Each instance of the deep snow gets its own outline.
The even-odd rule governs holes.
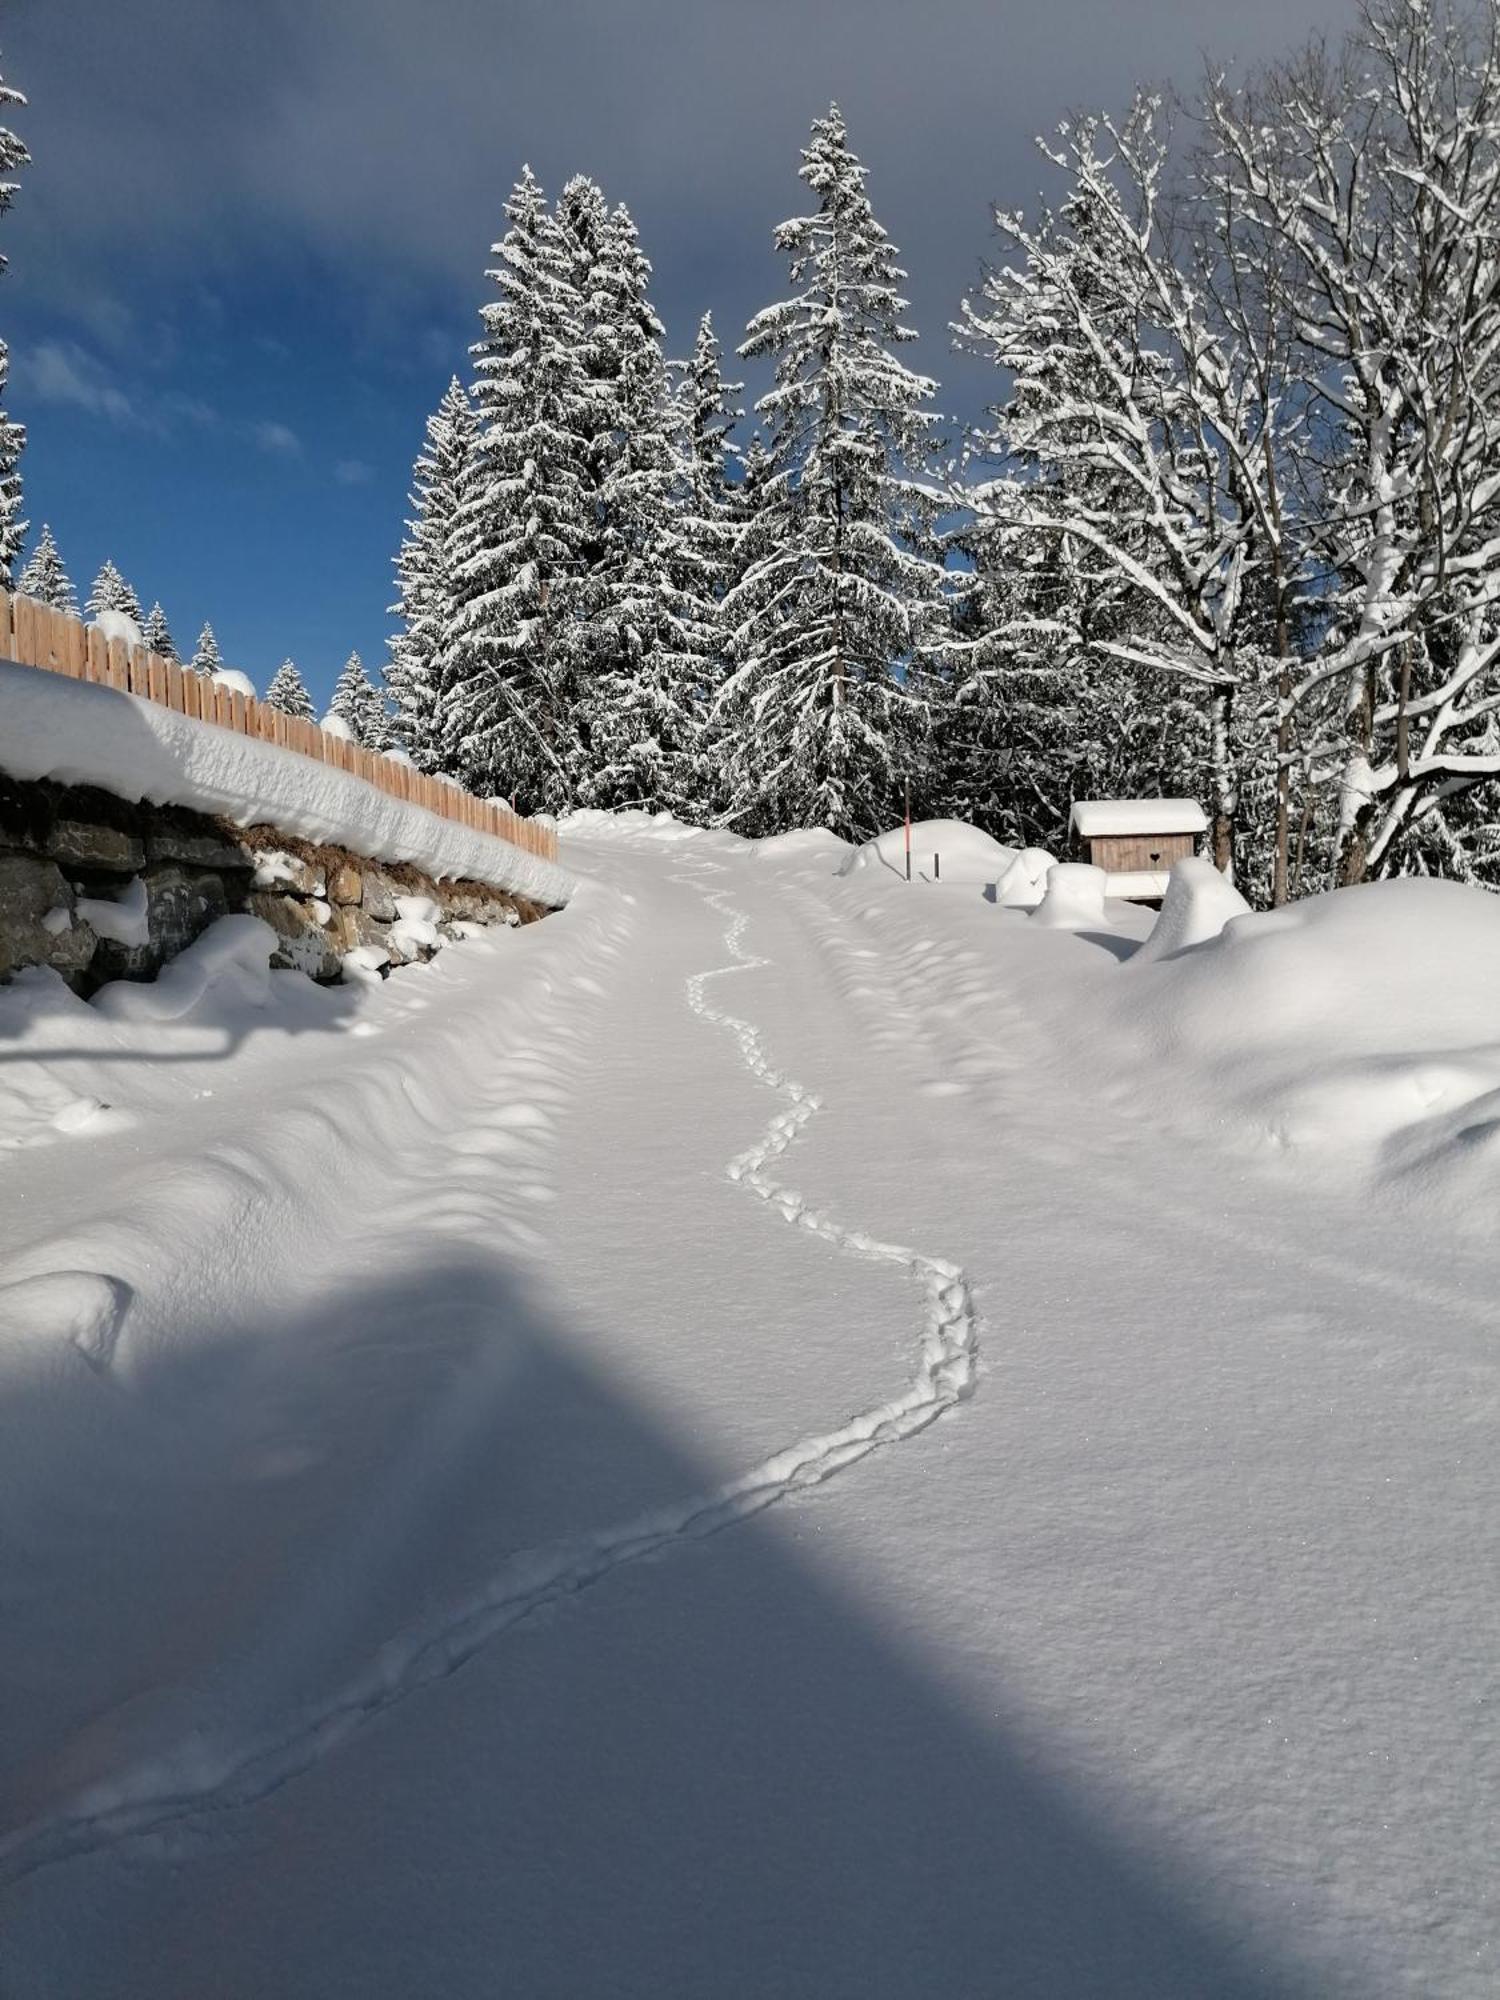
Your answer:
[[[99,785],[129,800],[145,799],[227,816],[239,825],[268,823],[312,841],[337,843],[374,859],[415,864],[435,879],[468,878],[556,905],[565,901],[571,885],[564,869],[503,841],[386,794],[353,775],[273,744],[175,713],[162,705],[124,692],[0,660],[0,770],[20,779]],[[236,686],[246,678],[228,670],[215,677]]]
[[[254,930],[222,928],[138,1011],[82,1006],[45,975],[0,990],[0,1141],[0,1231],[1,1985],[11,1996],[366,1995],[1489,1995],[1495,1986],[1497,1364],[1492,1150],[1452,1122],[1485,1123],[1496,906],[1471,892],[1401,884],[1249,918],[1185,872],[1156,951],[1130,962],[1151,913],[1106,904],[1102,929],[1060,930],[987,899],[988,881],[907,884],[815,835],[758,844],[631,817],[564,828],[577,897],[546,924],[463,943],[375,988],[320,992],[258,960]],[[1374,1094],[1436,1064],[1449,1096],[1337,1143],[1283,1106],[1350,1064]],[[1406,1153],[1418,1128],[1432,1158],[1418,1189]]]

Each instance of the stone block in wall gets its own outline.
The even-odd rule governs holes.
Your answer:
[[[194,871],[171,862],[149,866],[144,875],[146,894],[146,941],[128,944],[102,937],[90,971],[101,978],[150,978],[230,908],[224,883],[216,875]]]
[[[336,912],[332,922],[324,924],[318,904],[269,889],[252,891],[246,904],[250,913],[270,925],[279,941],[270,963],[275,967],[301,970],[316,980],[327,983],[339,977],[341,947],[338,941],[337,920],[344,912]]]
[[[408,892],[377,868],[364,870],[362,906],[367,915],[379,923],[393,923],[398,915],[396,896]]]
[[[356,905],[361,902],[364,891],[364,881],[360,870],[350,862],[336,868],[330,873],[327,884],[327,896],[330,901],[339,905]]]
[[[389,950],[389,940],[385,927],[375,921],[366,909],[347,904],[335,907],[329,931],[339,955],[370,944]]]
[[[0,849],[17,849],[33,854],[45,854],[56,814],[52,787],[33,782],[16,781],[0,772]]]
[[[48,842],[48,851],[53,859],[70,869],[132,875],[140,871],[146,859],[144,843],[138,833],[111,824],[61,817],[54,822]]]
[[[214,872],[251,871],[255,860],[228,831],[220,831],[213,821],[182,808],[152,808],[145,821],[144,842],[147,862],[175,862]]]
[[[0,978],[26,966],[47,965],[72,976],[84,970],[94,956],[96,940],[90,928],[73,917],[73,894],[54,862],[40,856],[0,855]]]

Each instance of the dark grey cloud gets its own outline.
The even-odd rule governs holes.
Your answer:
[[[206,286],[288,258],[319,270],[384,339],[404,338],[415,355],[442,347],[433,316],[478,300],[482,267],[510,182],[525,159],[555,188],[570,171],[589,171],[632,208],[657,271],[660,302],[676,344],[709,306],[728,340],[779,282],[769,231],[799,204],[797,156],[810,120],[837,96],[868,168],[877,209],[904,253],[927,371],[951,378],[946,326],[989,244],[989,202],[1032,206],[1044,175],[1031,141],[1078,107],[1121,105],[1138,79],[1190,83],[1205,58],[1247,66],[1286,52],[1317,26],[1340,31],[1353,16],[1345,0],[942,0],[346,0],[15,0],[4,21],[6,71],[34,100],[23,122],[37,163],[7,230],[12,279],[88,324],[106,328],[145,284],[167,296],[188,266]]]

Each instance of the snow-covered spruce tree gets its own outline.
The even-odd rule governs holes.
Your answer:
[[[205,623],[199,636],[194,654],[189,664],[192,671],[209,678],[222,669],[224,664],[211,624]]]
[[[756,431],[743,454],[743,477],[731,492],[732,537],[725,594],[720,606],[720,641],[725,655],[704,728],[704,755],[709,777],[709,811],[712,821],[751,834],[768,829],[769,819],[756,809],[756,792],[761,779],[755,710],[758,683],[734,669],[732,615],[743,582],[789,542],[793,532],[793,496],[791,475],[777,472],[761,432]]]
[[[663,329],[648,297],[650,269],[629,213],[621,205],[600,222],[587,286],[587,339],[596,390],[596,423],[592,454],[594,517],[592,559],[586,579],[585,650],[578,722],[583,759],[579,803],[601,808],[643,807],[688,815],[696,810],[702,787],[698,760],[703,637],[682,580],[686,564],[672,398],[663,348]]]
[[[264,698],[267,705],[295,718],[308,721],[316,720],[316,712],[310,695],[294,662],[289,657],[280,664],[271,681]]]
[[[153,602],[144,622],[142,633],[143,643],[148,651],[169,662],[179,662],[179,656],[163,608],[159,602]]]
[[[707,765],[706,720],[718,696],[726,667],[723,603],[738,572],[737,557],[742,542],[739,506],[744,481],[733,478],[731,468],[741,461],[732,433],[744,414],[737,401],[742,385],[724,379],[720,346],[708,313],[700,322],[691,359],[679,368],[674,400],[676,441],[679,465],[672,579],[678,595],[678,614],[693,663],[694,708],[698,716],[698,770],[693,781],[699,818],[717,809],[715,774]]]
[[[389,720],[380,692],[369,680],[358,652],[350,655],[335,684],[329,707],[349,728],[356,742],[366,748],[379,749],[385,747]]]
[[[484,335],[474,348],[477,433],[454,534],[454,570],[460,602],[440,713],[442,766],[479,794],[504,794],[526,811],[565,811],[576,799],[582,758],[578,726],[583,588],[592,520],[585,503],[595,401],[571,251],[534,175],[526,168],[505,205],[508,228],[488,275],[498,294],[480,309]]]
[[[26,440],[25,429],[0,411],[0,587],[10,588],[14,565],[24,543],[28,523],[20,517],[22,498],[19,462]],[[10,208],[18,188],[11,176],[29,163],[29,153],[19,137],[7,127],[0,126],[0,216]],[[25,105],[26,98],[0,78],[0,105]],[[8,382],[8,346],[0,340],[0,405]],[[0,274],[5,270],[6,259],[0,254]]]
[[[730,821],[745,832],[817,823],[857,837],[887,826],[896,810],[916,719],[898,674],[927,647],[943,592],[943,567],[925,547],[928,501],[913,477],[929,450],[931,383],[905,367],[893,349],[916,336],[902,323],[901,268],[864,190],[866,171],[850,147],[842,117],[836,106],[815,125],[799,172],[819,199],[816,212],[781,224],[775,239],[789,259],[794,295],[755,316],[740,353],[775,358],[775,384],[756,406],[767,426],[773,490],[788,503],[789,533],[755,562],[726,599],[734,669],[719,696],[720,707],[739,718],[740,795],[731,805]]]
[[[39,539],[21,574],[17,587],[19,591],[54,610],[77,616],[78,607],[74,587],[65,568],[49,525],[44,524]]]
[[[391,612],[401,620],[401,630],[393,638],[383,681],[394,712],[393,729],[419,769],[428,773],[444,770],[444,723],[463,658],[459,627],[464,597],[457,570],[459,521],[474,454],[477,421],[468,393],[455,376],[427,424],[423,446],[414,465],[407,532],[395,561],[399,597]]]
[[[95,579],[85,606],[86,616],[93,618],[106,611],[123,612],[139,626],[144,624],[144,616],[138,596],[111,561],[106,560]]]

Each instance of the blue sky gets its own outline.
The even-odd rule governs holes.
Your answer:
[[[783,289],[771,228],[799,206],[798,151],[810,122],[837,96],[870,172],[875,207],[904,253],[921,344],[910,358],[942,383],[944,408],[964,415],[983,400],[983,377],[947,353],[947,324],[990,247],[989,203],[1033,205],[1045,178],[1031,139],[1080,106],[1119,106],[1137,78],[1190,84],[1206,53],[1232,65],[1277,57],[1319,23],[1342,29],[1352,14],[1342,0],[1065,0],[453,0],[13,0],[1,19],[4,75],[32,100],[11,119],[35,156],[3,234],[10,267],[0,286],[0,331],[11,345],[10,407],[31,432],[23,467],[28,517],[51,523],[80,590],[107,555],[167,612],[181,648],[211,619],[226,657],[262,684],[289,653],[322,695],[350,650],[379,665],[410,467],[426,414],[465,359],[502,202],[524,160],[555,190],[572,171],[590,172],[637,217],[673,350],[684,351],[705,308],[731,347],[750,313]]]

